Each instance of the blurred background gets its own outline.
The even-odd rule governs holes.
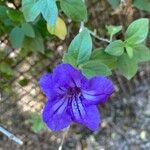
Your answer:
[[[106,104],[99,107],[102,119],[101,126],[98,131],[94,133],[82,126],[76,124],[72,125],[68,132],[64,131],[58,133],[54,133],[45,128],[41,121],[40,116],[41,111],[45,102],[45,97],[41,92],[38,85],[38,79],[44,72],[51,71],[56,64],[60,63],[63,55],[74,36],[78,33],[79,27],[79,23],[75,23],[67,19],[61,11],[60,14],[67,24],[68,32],[67,37],[63,41],[49,34],[46,28],[46,22],[41,19],[34,22],[33,27],[36,34],[35,38],[26,37],[21,49],[15,49],[11,46],[9,34],[13,27],[20,25],[17,18],[22,17],[22,13],[19,10],[21,6],[20,0],[1,0],[0,3],[0,125],[14,134],[24,142],[23,146],[18,145],[0,133],[0,150],[57,150],[59,147],[63,137],[67,133],[63,147],[64,150],[150,150],[150,63],[144,63],[139,66],[138,72],[132,80],[128,81],[117,72],[113,72],[112,79],[115,84],[116,92]],[[86,2],[88,9],[88,21],[85,25],[102,37],[107,38],[108,36],[106,33],[105,25],[122,25],[125,30],[129,23],[138,18],[145,17],[150,18],[150,13],[148,12],[150,9],[150,2],[148,1],[149,5],[145,5],[142,7],[143,3],[135,3],[131,0],[126,0],[120,6],[117,0],[90,0]],[[107,43],[97,40],[93,38],[94,48],[106,46]],[[8,10],[6,15],[4,5],[17,11]],[[118,39],[123,38],[123,33],[116,34]],[[147,41],[147,45],[150,46],[150,35]],[[20,34],[16,36],[20,39]]]

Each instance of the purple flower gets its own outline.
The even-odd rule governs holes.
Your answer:
[[[94,131],[99,128],[100,121],[100,117],[99,112],[96,105],[103,103],[105,103],[109,96],[113,93],[114,89],[113,84],[110,80],[104,77],[98,76],[88,79],[78,70],[72,67],[71,65],[67,64],[62,64],[58,66],[54,69],[53,73],[49,73],[42,76],[39,82],[40,85],[42,90],[47,97],[48,99],[47,103],[44,108],[42,116],[43,120],[50,129],[54,131],[58,131],[68,126],[73,122],[75,122],[85,126]]]

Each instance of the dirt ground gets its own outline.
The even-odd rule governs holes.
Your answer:
[[[129,98],[111,99],[105,106],[100,106],[100,110],[102,118],[102,121],[100,129],[94,133],[87,129],[81,126],[77,125],[72,125],[69,130],[68,134],[66,138],[63,146],[63,150],[150,150],[150,87],[146,84],[137,88],[132,96],[128,97]],[[60,133],[52,133],[46,129],[46,130],[39,134],[36,134],[31,131],[29,126],[25,124],[26,117],[19,114],[17,116],[15,112],[11,114],[15,122],[16,119],[16,124],[13,124],[12,128],[16,130],[12,131],[17,134],[24,142],[23,146],[19,147],[13,142],[12,142],[0,134],[0,150],[57,150],[59,146],[65,131]],[[18,125],[17,119],[21,121]],[[16,128],[13,127],[16,126]]]

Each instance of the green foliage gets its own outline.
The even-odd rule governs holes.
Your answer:
[[[22,0],[22,10],[25,18],[27,22],[31,22],[35,20],[40,13],[40,9],[38,5],[39,5],[39,4],[38,0]]]
[[[63,62],[66,63],[68,63],[75,67],[77,67],[76,59],[72,56],[66,53],[65,53],[63,58]]]
[[[121,0],[108,0],[108,1],[114,9],[115,8],[118,6],[119,6]]]
[[[32,131],[36,133],[40,133],[44,128],[45,126],[42,121],[41,117],[38,113],[34,113],[31,115],[31,119],[29,119],[29,123],[30,122],[32,126],[31,127]]]
[[[20,80],[19,79],[19,84],[24,87],[25,86],[29,83],[29,80],[25,78],[24,78]]]
[[[15,23],[17,25],[21,24],[24,20],[24,18],[22,12],[18,11],[20,10],[10,9],[10,7],[7,11],[7,15],[11,21]]]
[[[123,54],[124,50],[124,42],[120,40],[115,40],[117,41],[112,42],[106,47],[105,52],[111,55],[116,56],[121,56]]]
[[[133,57],[133,48],[129,46],[126,46],[126,51],[130,59],[131,58]]]
[[[58,17],[58,9],[62,10],[66,16],[73,20],[78,22],[87,20],[87,12],[85,4],[82,0],[57,0],[59,1],[51,0],[22,0],[22,10],[9,8],[6,4],[0,5],[0,34],[3,35],[8,36],[11,44],[13,48],[21,48],[19,56],[25,57],[32,53],[37,52],[42,56],[46,55],[49,59],[50,58],[46,52],[44,46],[44,41],[53,39],[53,35],[58,37],[63,40],[64,40],[67,33],[67,28],[65,24],[65,21]],[[115,35],[122,30],[122,26],[114,26],[112,25],[106,26],[107,32],[110,37],[110,43],[104,48],[98,48],[92,51],[92,41],[91,37],[90,32],[86,27],[79,33],[75,37],[72,41],[67,51],[64,55],[63,60],[64,63],[68,63],[81,70],[87,77],[91,77],[97,75],[110,75],[112,70],[118,69],[125,77],[129,79],[133,77],[137,70],[138,63],[150,60],[150,50],[144,44],[148,34],[149,20],[145,18],[140,19],[136,20],[130,24],[125,33],[124,38],[120,39],[116,38]],[[8,77],[13,75],[13,71],[10,66],[10,62],[4,61],[0,67],[0,73]],[[141,4],[141,2],[137,0],[134,0],[134,5],[139,8],[139,2],[142,8],[144,6],[146,10],[148,6],[148,1],[146,0]],[[113,6],[115,8],[120,4],[120,0],[108,0]],[[24,79],[19,81],[19,85],[26,86],[28,80]]]
[[[110,34],[111,40],[107,47],[105,49],[103,48],[98,48],[93,51],[91,51],[92,47],[92,42],[91,38],[89,34],[89,30],[86,28],[74,38],[69,47],[68,51],[69,52],[64,55],[64,60],[63,58],[64,63],[69,63],[78,68],[88,77],[91,77],[97,75],[104,75],[106,76],[111,74],[111,70],[118,69],[121,74],[128,79],[130,79],[136,74],[138,66],[138,63],[150,60],[150,57],[149,50],[146,46],[142,44],[145,40],[148,34],[148,27],[149,23],[148,19],[144,18],[141,18],[131,23],[127,29],[125,33],[125,41],[120,40],[116,40],[112,41],[112,37],[122,29],[122,27],[120,26],[107,26],[108,32]]]
[[[0,75],[2,73],[4,75],[8,76],[12,76],[14,73],[13,69],[10,67],[10,65],[5,62],[1,62],[3,63],[0,63]]]
[[[144,45],[142,44],[138,45],[137,44],[134,48],[134,55],[138,63],[149,61],[150,61],[150,49]]]
[[[150,12],[150,0],[134,0],[133,4],[136,8]]]
[[[87,19],[87,11],[84,3],[83,0],[59,0],[60,2],[60,4],[61,8],[66,15],[70,18],[75,21],[84,21],[82,20],[86,21]]]
[[[123,54],[119,59],[118,62],[118,66],[119,72],[129,80],[136,74],[138,68],[137,61],[135,58],[129,58],[127,54]]]
[[[25,35],[32,38],[35,38],[35,32],[31,24],[27,23],[23,23],[22,25],[22,29],[24,34]]]
[[[133,0],[133,6],[141,10],[142,10],[150,12],[150,0]],[[115,9],[116,8],[120,5],[121,0],[107,0],[110,4],[112,7],[113,8]]]
[[[23,30],[19,27],[14,27],[16,28],[13,28],[11,32],[9,38],[10,36],[10,41],[12,45],[13,48],[21,48],[21,47],[23,43],[24,38],[24,34]]]
[[[68,54],[75,58],[76,59],[77,65],[78,65],[87,61],[88,61],[91,55],[92,49],[92,40],[88,29],[87,28],[83,28],[85,29],[79,33],[73,40],[70,45],[68,49]]]
[[[141,19],[136,20],[129,25],[129,27],[128,27],[126,32],[125,35],[126,42],[132,45],[138,44],[143,42],[146,38],[148,34],[149,26],[149,20],[145,18],[141,18]]]
[[[43,1],[39,0],[22,0],[22,8],[25,18],[27,22],[32,22],[36,19],[39,14],[43,14],[42,15],[47,22],[47,23],[51,25],[55,25],[58,14],[57,6],[56,5],[56,1],[54,0],[41,0]]]
[[[110,36],[110,41],[112,41],[113,36],[119,32],[121,31],[122,27],[123,26],[118,26],[108,25],[110,26],[106,26],[106,28],[108,32],[108,33]]]
[[[22,45],[23,49],[25,49],[26,51],[33,52],[37,52],[44,53],[44,49],[45,51],[43,43],[43,39],[41,35],[37,30],[35,33],[35,38],[26,37],[24,40],[23,47]]]
[[[89,78],[94,76],[101,75],[107,76],[111,75],[111,71],[105,64],[98,60],[92,60],[88,61],[85,63],[79,66],[79,67],[84,75]]]
[[[2,5],[0,5],[0,21],[5,21],[5,20],[7,17],[7,12],[8,8],[6,6]]]
[[[98,60],[105,64],[106,65],[111,69],[115,69],[117,64],[117,57],[115,57],[106,53],[106,51],[105,53],[103,48],[98,48],[94,50],[93,50],[90,60]]]

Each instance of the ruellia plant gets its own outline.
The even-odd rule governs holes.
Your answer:
[[[8,35],[11,46],[15,49],[21,49],[22,54],[36,51],[37,53],[46,55],[43,41],[48,38],[52,40],[55,35],[61,40],[64,40],[67,34],[67,27],[64,20],[69,19],[80,24],[79,27],[79,31],[71,42],[62,59],[62,63],[55,67],[51,73],[44,74],[39,80],[39,84],[43,92],[47,98],[47,102],[42,113],[42,120],[47,126],[49,128],[54,131],[59,131],[69,126],[74,122],[85,126],[94,131],[98,129],[100,124],[100,116],[96,105],[105,103],[115,90],[113,83],[109,78],[113,71],[119,71],[123,76],[129,80],[135,75],[138,69],[138,64],[150,60],[150,49],[145,45],[149,30],[149,18],[139,18],[127,26],[125,33],[122,30],[122,26],[106,25],[106,29],[109,36],[107,39],[100,37],[86,27],[86,22],[88,19],[86,4],[86,2],[79,0],[21,0],[21,7],[9,7],[9,3],[5,1],[1,2],[0,9],[0,31],[1,35]],[[2,63],[0,66],[0,71],[4,74],[13,75],[13,71],[8,64]],[[107,47],[98,47],[93,50],[92,38],[96,38],[106,43]],[[123,38],[119,39],[115,36],[120,32],[124,33]],[[138,9],[138,0],[134,0],[134,4]],[[63,19],[59,16],[62,11],[65,16]],[[36,132],[36,124],[33,122]],[[119,4],[117,0],[115,6]]]

